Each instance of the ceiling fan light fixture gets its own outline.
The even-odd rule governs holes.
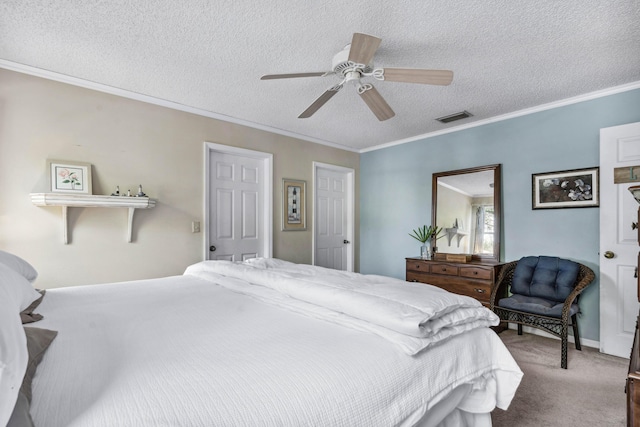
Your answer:
[[[461,111],[463,112],[460,112],[445,116],[434,119],[442,123],[448,123],[459,120],[468,118],[473,116],[474,115],[465,110]]]

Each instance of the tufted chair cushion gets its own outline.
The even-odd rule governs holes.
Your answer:
[[[499,306],[505,308],[523,312],[558,318],[561,318],[564,304],[540,298],[515,294],[510,297],[499,300]],[[569,311],[569,316],[572,316],[580,311],[577,303],[573,303]]]
[[[518,262],[514,272],[511,287],[511,293],[563,303],[573,290],[576,284],[576,280],[579,272],[579,264],[572,261],[556,257],[538,256],[540,257],[531,256],[521,258]]]

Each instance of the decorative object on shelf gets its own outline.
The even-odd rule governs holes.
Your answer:
[[[532,209],[564,208],[571,207],[599,207],[599,167],[593,168],[568,170],[566,171],[532,174],[532,188],[533,192],[532,205]]]
[[[445,260],[448,261],[460,263],[466,263],[471,261],[472,257],[472,255],[468,254],[456,254],[448,253],[446,254],[445,255]]]
[[[131,189],[127,190],[127,197],[131,197],[132,195],[130,190]]]
[[[423,226],[413,230],[409,235],[423,244],[420,249],[420,258],[425,259],[431,259],[430,246],[431,240],[435,241],[438,237],[438,234],[443,230],[436,226],[428,225],[430,226],[424,225]]]
[[[146,194],[143,192],[142,187],[140,184],[138,188],[138,194],[137,192],[136,197],[146,197]]]
[[[92,195],[91,164],[81,162],[47,159],[47,172],[49,179],[49,188],[51,192],[62,193],[68,193]]]
[[[115,192],[110,195],[112,196],[120,196],[120,193],[119,186],[116,186],[116,188]]]
[[[283,179],[283,190],[282,197],[283,201],[282,212],[282,231],[299,231],[306,230],[306,182],[301,180]]]

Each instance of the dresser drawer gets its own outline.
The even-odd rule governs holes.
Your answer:
[[[452,276],[458,276],[459,272],[459,267],[450,264],[438,263],[432,263],[430,266],[430,272],[434,274],[438,274]]]
[[[429,263],[423,261],[417,260],[407,260],[406,263],[406,270],[407,272],[411,271],[414,272],[429,273],[430,269],[430,267]]]
[[[482,284],[478,285],[474,285],[470,287],[470,292],[468,295],[474,298],[487,305],[489,304],[492,285],[490,284]]]
[[[430,277],[431,277],[428,273],[412,271],[407,271],[406,274],[406,281],[410,282],[431,283],[430,281]]]
[[[468,267],[460,267],[460,273],[459,273],[461,277],[474,278],[485,280],[493,280],[493,269],[488,269],[480,267],[470,266]]]

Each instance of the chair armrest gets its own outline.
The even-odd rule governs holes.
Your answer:
[[[592,283],[595,278],[595,274],[590,268],[583,265],[579,264],[580,269],[576,280],[577,284],[574,289],[571,293],[566,299],[563,306],[562,317],[563,321],[568,321],[569,313],[571,306],[573,303],[587,286]]]
[[[505,296],[509,290],[512,282],[514,272],[518,261],[514,261],[504,265],[501,270],[497,280],[492,288],[490,298],[490,308],[493,312],[494,307],[497,306],[499,300]]]

